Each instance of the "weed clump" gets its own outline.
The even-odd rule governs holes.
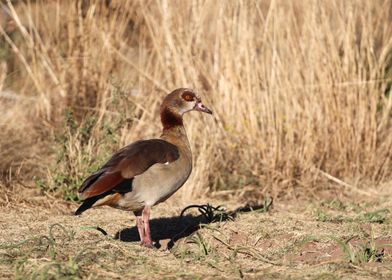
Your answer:
[[[77,190],[87,176],[99,168],[121,144],[120,136],[117,132],[123,129],[129,129],[132,122],[126,114],[116,114],[114,117],[109,114],[100,117],[97,113],[92,113],[88,114],[80,120],[76,119],[73,108],[67,108],[64,113],[64,126],[56,133],[54,149],[56,160],[54,165],[48,168],[47,178],[43,179],[36,179],[36,186],[45,192],[60,193],[65,200],[78,201]],[[111,100],[106,109],[110,110],[117,105],[126,106],[122,103],[127,102],[127,95],[123,93],[119,94],[119,88],[114,88]]]

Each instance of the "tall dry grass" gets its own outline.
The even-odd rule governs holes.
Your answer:
[[[326,178],[347,186],[372,186],[392,179],[392,128],[391,123],[392,97],[386,89],[391,78],[385,74],[392,48],[391,1],[282,1],[199,1],[50,1],[7,1],[5,5],[14,31],[1,30],[4,48],[8,48],[10,55],[4,58],[9,69],[2,89],[12,89],[19,100],[29,99],[28,105],[18,107],[27,117],[28,126],[21,131],[26,140],[33,134],[41,137],[45,147],[30,144],[31,150],[3,151],[3,158],[23,157],[38,162],[34,170],[35,174],[46,174],[50,184],[55,184],[56,171],[62,170],[62,176],[81,177],[97,162],[96,157],[104,158],[109,152],[141,137],[146,138],[159,136],[158,108],[164,95],[176,87],[191,87],[197,90],[214,111],[214,118],[193,114],[185,116],[186,125],[193,147],[195,160],[193,176],[179,194],[185,199],[224,189],[239,189],[246,186],[258,192],[289,195],[306,191],[314,195],[326,186]],[[5,112],[16,117],[1,124],[11,130],[25,120],[10,106]],[[71,110],[73,127],[65,124],[64,115]],[[108,125],[115,138],[107,148]],[[63,142],[55,141],[58,134],[62,134]],[[119,119],[127,121],[115,126]]]

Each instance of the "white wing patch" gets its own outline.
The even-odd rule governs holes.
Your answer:
[[[162,164],[167,165],[170,164],[168,163],[170,162],[166,162]]]

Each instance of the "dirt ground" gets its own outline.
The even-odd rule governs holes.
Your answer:
[[[343,197],[313,201],[299,200],[283,201],[276,199],[248,207],[243,202],[223,197],[200,201],[199,204],[225,205],[226,209],[202,208],[190,207],[180,218],[180,214],[186,205],[176,204],[175,200],[158,206],[153,209],[151,225],[155,249],[142,248],[139,244],[133,215],[122,211],[108,208],[93,209],[78,217],[71,215],[78,205],[47,196],[42,196],[37,190],[22,188],[11,190],[2,190],[0,225],[0,278],[39,279],[218,279],[392,279],[392,233],[390,208],[392,203],[387,197],[375,199],[357,199]],[[16,198],[10,194],[16,191],[23,195]],[[106,236],[97,227],[105,231]]]

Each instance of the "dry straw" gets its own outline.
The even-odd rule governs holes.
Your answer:
[[[214,110],[214,119],[203,116],[184,117],[195,155],[195,172],[179,195],[187,199],[221,189],[236,189],[251,185],[256,191],[290,195],[303,191],[317,192],[327,186],[325,180],[358,186],[362,184],[373,185],[391,180],[392,159],[391,95],[387,89],[391,76],[386,75],[387,61],[392,49],[391,1],[214,1],[37,1],[6,1],[3,8],[7,10],[11,26],[1,28],[3,45],[11,53],[5,59],[11,68],[0,84],[5,89],[11,88],[17,96],[34,97],[27,105],[8,107],[7,114],[13,114],[14,120],[0,123],[9,131],[17,131],[21,121],[29,123],[23,130],[23,135],[40,135],[45,147],[37,144],[21,150],[24,154],[18,158],[33,159],[41,164],[30,164],[31,170],[46,172],[42,165],[54,165],[55,135],[64,128],[64,111],[70,107],[79,123],[92,114],[98,118],[88,146],[83,146],[70,135],[69,148],[71,165],[80,164],[76,173],[83,174],[89,168],[78,161],[84,147],[91,149],[89,156],[93,159],[100,143],[94,140],[104,119],[116,120],[116,116],[126,113],[137,119],[132,125],[116,130],[120,140],[111,148],[115,149],[136,139],[157,136],[160,128],[157,114],[160,101],[169,90],[185,86],[195,88]],[[109,105],[113,97],[113,87],[120,87],[129,102],[116,106]],[[3,134],[0,145],[8,142]],[[17,151],[5,155],[13,158]]]

